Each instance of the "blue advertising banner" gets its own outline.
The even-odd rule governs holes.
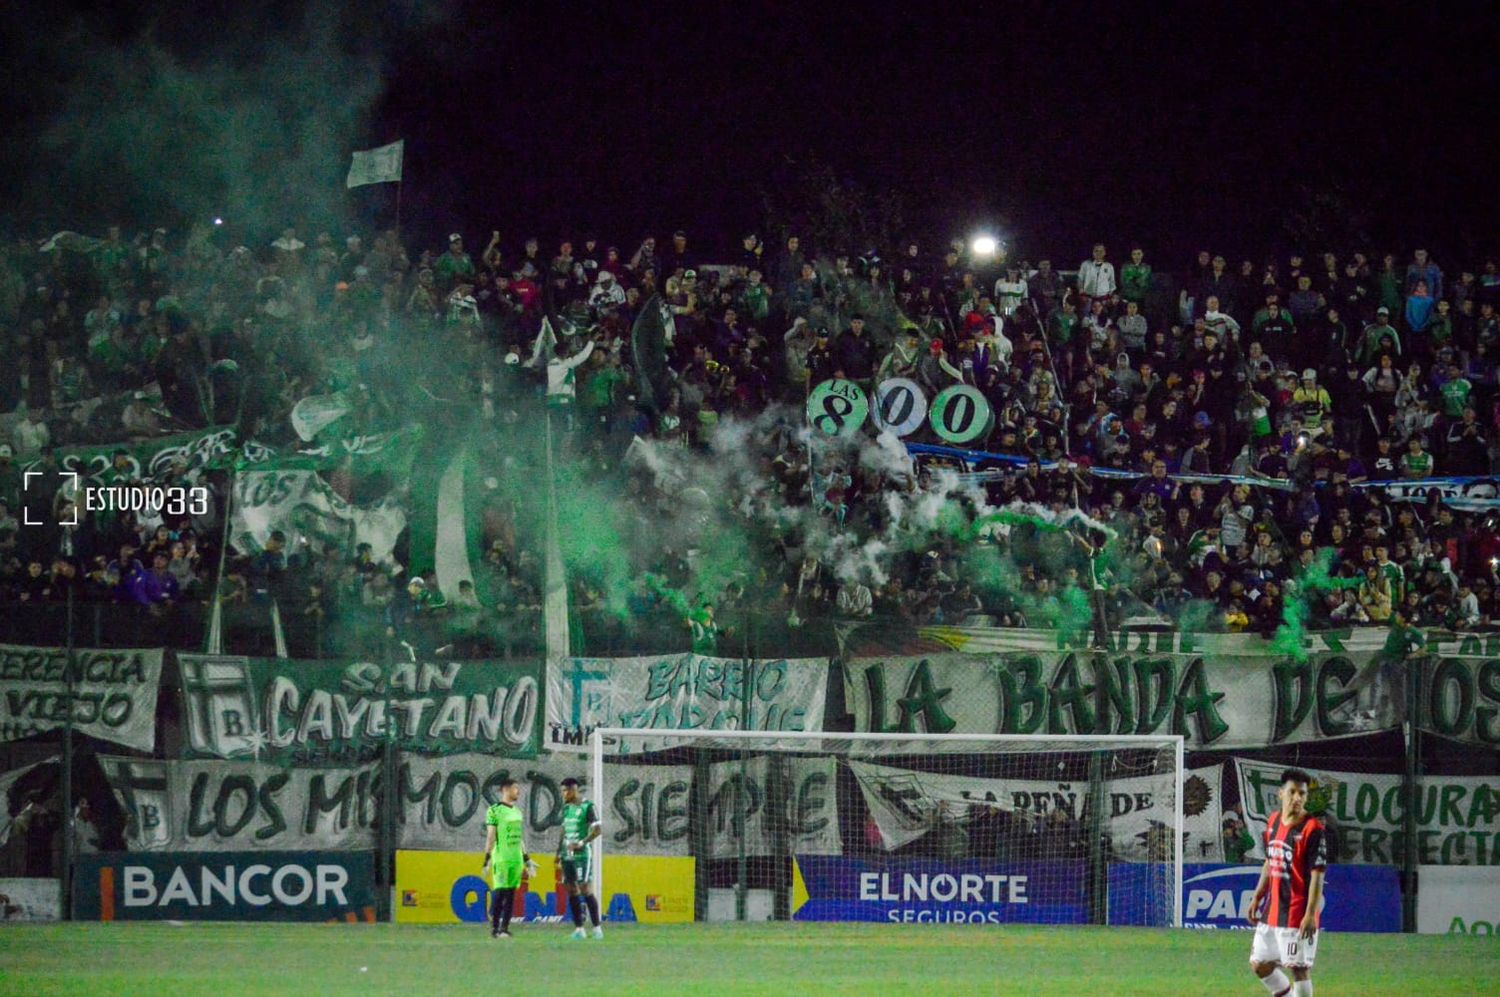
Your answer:
[[[1394,867],[1375,865],[1331,865],[1327,871],[1321,923],[1327,930],[1349,932],[1399,932],[1401,928],[1401,896],[1398,871]],[[1184,864],[1183,869],[1183,927],[1199,929],[1251,929],[1247,919],[1261,865]],[[1157,923],[1147,906],[1155,907],[1149,886],[1160,879],[1164,866],[1118,863],[1111,865],[1109,879],[1109,920],[1111,925],[1141,925]]]
[[[83,920],[374,921],[373,858],[366,852],[212,852],[104,853],[79,856],[73,884],[74,917]]]
[[[1088,915],[1086,862],[1074,860],[1004,863],[991,860],[893,859],[864,859],[835,856],[798,856],[796,861],[808,898],[794,913],[794,921],[868,921],[898,923],[1054,923],[1086,923]]]

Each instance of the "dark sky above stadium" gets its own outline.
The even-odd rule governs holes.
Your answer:
[[[104,217],[178,225],[213,199],[192,187],[207,138],[162,153],[188,182],[140,191],[95,157],[126,154],[79,146],[78,134],[118,128],[105,94],[125,75],[148,92],[130,126],[172,130],[177,100],[232,101],[265,89],[301,126],[280,131],[254,112],[227,116],[224,127],[253,133],[232,154],[252,157],[251,175],[280,169],[267,161],[303,158],[295,179],[263,185],[276,205],[247,215],[261,228],[299,203],[280,187],[316,187],[323,157],[315,133],[344,154],[325,168],[330,194],[368,216],[387,210],[386,190],[341,191],[348,148],[407,139],[406,221],[425,239],[457,226],[476,238],[497,227],[510,240],[592,230],[629,251],[642,233],[684,227],[704,249],[729,248],[740,231],[761,225],[761,189],[814,157],[865,188],[900,190],[911,229],[931,239],[1001,224],[1023,254],[1083,258],[1091,240],[1140,241],[1164,264],[1176,264],[1201,244],[1235,255],[1287,250],[1282,219],[1306,201],[1301,189],[1343,191],[1334,213],[1357,221],[1380,245],[1409,251],[1413,240],[1450,255],[1492,250],[1500,209],[1494,186],[1500,71],[1496,14],[1482,5],[1236,5],[1219,10],[1172,4],[1148,15],[1132,4],[986,5],[946,11],[924,4],[769,4],[527,5],[464,1],[327,6],[257,0],[235,3],[75,2],[12,6],[3,24],[6,106],[23,112],[0,156],[0,180],[21,194],[9,208],[11,226],[97,228]],[[162,55],[179,73],[167,94],[151,91],[161,66]],[[213,78],[230,66],[241,74],[227,96],[216,94]],[[338,205],[306,195],[321,211]]]

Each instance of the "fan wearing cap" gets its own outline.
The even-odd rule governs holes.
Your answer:
[[[1317,383],[1317,373],[1312,367],[1302,371],[1300,386],[1292,393],[1291,404],[1301,418],[1303,425],[1310,436],[1315,437],[1322,431],[1324,420],[1332,413],[1332,400],[1328,391]]]
[[[440,286],[444,291],[451,290],[458,279],[466,278],[472,283],[476,272],[474,264],[470,256],[463,248],[463,240],[461,234],[455,232],[449,235],[447,250],[439,256],[434,265],[434,274]]]
[[[587,304],[596,314],[625,303],[627,295],[611,271],[600,269],[597,274],[595,285],[589,292]]]
[[[1361,363],[1370,364],[1382,351],[1384,341],[1389,338],[1392,352],[1398,357],[1402,354],[1399,334],[1390,323],[1390,309],[1382,305],[1376,311],[1376,320],[1366,327],[1362,337],[1359,356]]]

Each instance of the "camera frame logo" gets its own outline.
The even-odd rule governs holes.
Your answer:
[[[66,482],[58,492],[68,497],[72,507],[72,518],[59,520],[55,525],[66,527],[80,526],[80,511],[95,512],[133,512],[144,515],[167,516],[206,516],[211,506],[210,491],[206,486],[164,486],[140,484],[116,485],[99,485],[83,480],[79,471],[54,471]],[[33,479],[44,479],[49,472],[28,469],[22,473],[22,492],[31,492]],[[23,507],[23,526],[43,526],[49,524],[32,518],[30,507]]]

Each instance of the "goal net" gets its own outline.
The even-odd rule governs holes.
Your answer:
[[[1179,926],[1183,849],[1183,741],[1178,736],[1058,737],[640,730],[601,728],[592,734],[590,784],[603,824],[596,869],[601,897],[625,890],[644,902],[640,920],[778,920],[966,924],[1038,923]]]

